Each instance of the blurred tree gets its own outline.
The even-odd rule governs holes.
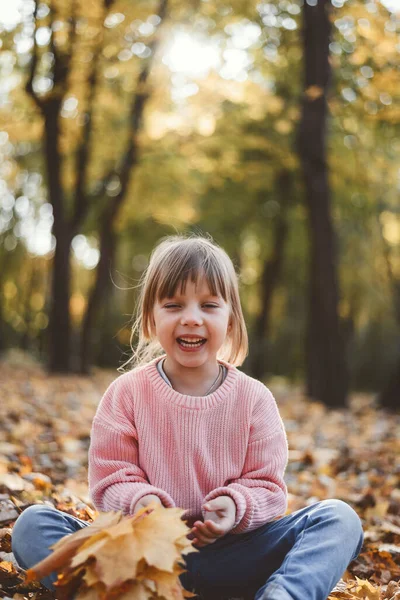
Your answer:
[[[382,208],[378,220],[378,225],[381,236],[384,257],[387,271],[387,275],[391,288],[392,293],[393,309],[398,328],[400,329],[400,273],[399,262],[400,256],[396,248],[398,246],[400,226],[398,216]],[[382,407],[392,410],[400,410],[400,359],[398,359],[394,367],[383,390],[379,396],[379,401]]]
[[[76,155],[76,183],[72,213],[70,217],[62,177],[63,154],[61,147],[61,130],[60,113],[69,90],[69,80],[76,51],[78,32],[84,16],[79,13],[79,2],[74,2],[69,10],[57,1],[47,6],[45,12],[49,34],[47,48],[49,57],[46,76],[51,88],[47,93],[40,93],[40,88],[35,83],[40,75],[39,69],[43,68],[39,55],[40,29],[44,34],[39,12],[39,2],[35,0],[33,16],[34,29],[32,54],[29,77],[25,88],[37,106],[44,120],[44,161],[46,168],[49,200],[53,208],[53,232],[56,242],[52,275],[52,287],[49,328],[49,366],[52,371],[69,371],[71,330],[70,311],[70,251],[72,239],[79,230],[87,214],[89,207],[84,188],[86,182],[88,162],[87,160],[92,131],[93,91],[97,76],[98,59],[102,48],[102,30],[106,12],[112,4],[113,0],[105,0],[99,5],[90,2],[91,19],[95,20],[98,30],[94,35],[100,40],[95,44],[89,75],[90,89],[87,111],[80,143]]]
[[[391,285],[385,262],[380,229],[377,225],[377,216],[382,210],[380,206],[384,196],[387,210],[392,214],[397,210],[396,175],[400,146],[396,140],[399,134],[400,112],[396,105],[398,52],[395,45],[398,16],[381,3],[352,0],[335,12],[333,21],[334,35],[330,48],[334,77],[330,105],[332,117],[330,143],[330,170],[337,228],[339,233],[340,271],[343,292],[340,305],[340,313],[347,323],[348,345],[347,359],[351,370],[353,386],[381,388],[388,377],[394,356],[398,356],[395,315],[390,299]],[[391,235],[391,259],[395,261],[395,249],[399,244],[400,238]]]
[[[277,195],[280,199],[280,209],[276,218],[273,223],[272,238],[273,236],[272,251],[268,259],[264,262],[260,279],[260,310],[254,322],[254,347],[251,365],[252,375],[259,379],[263,377],[268,366],[268,347],[263,341],[269,339],[271,332],[272,303],[274,294],[282,276],[282,269],[289,226],[288,217],[288,208],[293,202],[293,187],[292,174],[287,170],[283,170],[277,175],[276,187]]]
[[[306,351],[306,359],[307,391],[310,396],[319,400],[330,406],[343,406],[346,401],[348,382],[344,348],[338,313],[338,293],[335,237],[330,204],[330,194],[326,150],[327,96],[330,78],[329,49],[331,33],[329,0],[321,0],[314,4],[305,2],[303,6],[304,26],[304,48],[305,82],[298,142],[299,155],[303,169],[306,192],[305,196],[309,217],[310,244],[309,305]]]
[[[137,137],[145,104],[149,94],[147,82],[156,42],[150,44],[137,80],[137,87],[133,92],[127,148],[99,183],[95,194],[88,191],[88,179],[91,165],[94,113],[98,95],[100,60],[102,54],[109,52],[103,43],[107,14],[115,0],[100,0],[84,7],[77,1],[70,7],[54,2],[46,7],[45,15],[49,34],[47,46],[51,57],[46,74],[47,79],[51,82],[51,90],[42,94],[35,84],[43,67],[40,62],[38,42],[43,29],[39,13],[41,5],[36,1],[33,15],[34,29],[34,43],[29,76],[26,88],[44,118],[44,156],[46,168],[48,193],[54,216],[53,232],[56,240],[52,278],[52,292],[50,312],[49,334],[50,338],[49,350],[50,370],[55,371],[69,371],[71,351],[70,282],[71,277],[70,252],[72,239],[81,230],[90,211],[99,211],[99,206],[103,206],[97,214],[100,242],[100,255],[95,286],[88,302],[83,331],[81,354],[81,369],[85,371],[90,360],[90,333],[95,309],[102,300],[108,277],[108,269],[115,245],[113,230],[115,219],[127,191],[131,170],[136,161]],[[60,117],[67,98],[76,84],[76,72],[80,49],[89,52],[89,65],[86,75],[86,109],[80,113],[82,126],[75,143],[73,183],[70,193],[63,177],[64,153],[62,149],[64,138],[72,133],[62,131]],[[157,13],[157,25],[161,23],[165,15],[167,2],[160,1]],[[118,186],[118,192],[104,201],[104,193],[111,185]],[[72,197],[72,207],[68,204],[68,194]]]
[[[142,127],[143,113],[150,95],[150,90],[148,82],[153,60],[158,44],[158,39],[156,38],[148,45],[149,56],[141,68],[136,81],[135,90],[132,96],[128,125],[128,139],[126,148],[122,156],[117,162],[118,166],[112,169],[101,183],[99,195],[100,198],[111,182],[118,182],[116,193],[108,201],[99,219],[100,259],[96,269],[96,279],[89,296],[82,326],[82,338],[80,350],[80,372],[87,372],[93,357],[92,353],[91,340],[94,320],[98,309],[105,297],[107,290],[110,286],[109,268],[114,259],[117,239],[115,224],[123,203],[127,197],[130,181],[138,161],[138,137]],[[167,14],[168,0],[160,0],[156,13],[159,18],[159,27],[163,22]]]

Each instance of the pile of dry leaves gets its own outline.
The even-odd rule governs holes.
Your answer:
[[[377,409],[371,396],[356,395],[352,398],[349,409],[329,411],[319,403],[308,402],[297,389],[289,388],[281,380],[270,381],[270,386],[276,397],[288,432],[290,455],[286,478],[289,491],[289,511],[295,510],[320,499],[338,497],[353,506],[363,521],[365,533],[365,544],[359,557],[351,565],[329,598],[333,600],[400,600],[400,417]],[[16,356],[0,363],[0,576],[0,598],[12,598],[16,600],[52,600],[56,597],[34,581],[26,580],[25,575],[17,566],[11,551],[10,531],[19,513],[32,503],[45,502],[84,520],[92,521],[97,515],[88,497],[87,482],[87,455],[91,422],[100,397],[116,374],[99,370],[89,377],[67,376],[50,377],[26,356]],[[142,576],[149,581],[152,577]]]
[[[158,598],[181,600],[196,596],[190,592],[185,591],[180,584],[179,575],[183,573],[182,557],[189,553],[197,551],[186,537],[190,530],[181,518],[185,511],[177,508],[167,509],[155,503],[138,511],[133,517],[122,517],[121,513],[101,513],[91,526],[82,529],[72,535],[64,537],[55,544],[51,554],[27,572],[27,581],[42,579],[55,571],[59,573],[56,596],[60,600],[109,600],[113,598],[120,600],[136,600]]]

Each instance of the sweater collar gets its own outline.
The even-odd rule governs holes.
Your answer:
[[[227,374],[223,383],[212,393],[206,396],[194,396],[182,394],[175,390],[166,383],[161,376],[157,368],[157,362],[165,358],[165,355],[155,358],[145,366],[144,370],[157,394],[160,398],[179,406],[196,410],[207,409],[215,407],[227,397],[236,386],[240,372],[232,365],[222,360],[217,361],[227,367]]]

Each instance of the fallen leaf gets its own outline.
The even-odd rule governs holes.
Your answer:
[[[0,570],[1,570],[6,573],[11,573],[15,572],[15,569],[12,563],[7,561],[1,561],[0,564]]]
[[[400,547],[399,545],[391,544],[381,544],[378,548],[379,552],[388,552],[391,554],[400,554]]]
[[[140,510],[132,517],[122,517],[120,513],[101,513],[96,521],[87,527],[61,540],[53,548],[55,552],[28,571],[28,582],[34,578],[40,578],[56,570],[60,572],[56,586],[60,593],[60,599],[68,598],[68,594],[75,593],[77,600],[134,600],[150,600],[156,596],[168,600],[177,600],[192,596],[192,593],[185,593],[178,577],[185,571],[179,563],[183,561],[183,554],[197,551],[187,537],[190,530],[182,519],[185,510],[177,508],[165,508],[156,503]]]

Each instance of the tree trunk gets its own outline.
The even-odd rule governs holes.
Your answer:
[[[30,350],[30,330],[33,318],[33,311],[31,305],[31,299],[35,291],[37,284],[37,274],[35,262],[31,260],[29,277],[24,292],[24,301],[21,303],[23,307],[23,320],[25,324],[25,328],[20,341],[20,346],[21,350],[26,351]]]
[[[254,357],[251,366],[252,374],[255,378],[260,379],[264,376],[268,367],[268,355],[266,345],[270,331],[270,323],[272,300],[281,275],[284,255],[284,250],[288,232],[287,209],[290,202],[291,194],[291,186],[290,173],[287,171],[283,171],[278,175],[277,188],[278,195],[280,198],[280,210],[274,221],[274,227],[273,234],[274,242],[271,256],[265,261],[261,281],[261,310],[255,321],[254,330]]]
[[[77,233],[89,210],[88,200],[84,192],[89,160],[89,148],[92,136],[92,112],[97,82],[99,58],[101,54],[103,39],[102,30],[100,29],[92,60],[92,66],[89,77],[89,94],[87,118],[76,157],[77,173],[75,188],[75,201],[71,217],[67,216],[61,176],[62,158],[59,147],[60,133],[59,117],[61,107],[68,90],[69,79],[77,32],[77,2],[72,3],[69,21],[68,48],[56,45],[53,34],[49,39],[49,48],[53,57],[52,73],[53,77],[53,89],[44,97],[38,96],[33,85],[40,59],[36,34],[41,22],[38,18],[39,0],[33,0],[34,9],[33,14],[33,46],[29,77],[26,86],[26,91],[32,98],[44,117],[45,155],[49,200],[53,208],[53,232],[56,242],[52,273],[51,300],[49,315],[49,367],[52,372],[68,372],[71,367],[70,361],[71,343],[70,292],[71,269],[70,260],[70,247],[73,236]],[[59,19],[59,11],[56,3],[50,3],[50,30],[55,30],[52,25]],[[100,20],[103,24],[106,13],[115,0],[103,0],[104,14]]]
[[[0,355],[6,348],[6,343],[5,326],[3,314],[2,301],[2,296],[0,296]]]
[[[4,299],[4,291],[3,286],[5,278],[6,260],[6,253],[5,250],[1,257],[0,264],[0,353],[4,351],[6,347],[5,322],[3,313],[4,313],[3,305]]]
[[[107,217],[103,223],[100,240],[100,259],[96,271],[96,277],[94,285],[90,293],[83,321],[80,352],[80,370],[83,374],[88,372],[92,361],[92,335],[94,320],[99,308],[100,304],[111,284],[110,271],[114,258],[116,246],[116,237],[113,229],[113,225]]]
[[[39,26],[38,11],[39,0],[34,0],[33,25],[33,47],[29,78],[26,84],[26,91],[32,98],[43,115],[44,121],[44,159],[47,175],[48,197],[53,209],[54,222],[52,231],[56,240],[56,247],[53,261],[52,278],[52,293],[49,317],[49,354],[48,361],[50,372],[68,372],[70,367],[69,363],[70,353],[70,312],[69,305],[70,283],[70,265],[69,261],[71,237],[71,228],[66,218],[61,173],[62,159],[59,146],[60,134],[59,114],[67,89],[67,84],[76,31],[76,22],[74,12],[71,17],[70,52],[62,53],[55,43],[53,34],[50,38],[49,48],[53,56],[53,90],[45,97],[38,96],[34,89],[33,84],[39,62],[39,56],[36,33]],[[50,31],[58,16],[57,8],[51,4],[50,17]]]
[[[378,397],[379,405],[392,411],[400,411],[400,356],[394,370],[390,377],[386,386]],[[392,289],[393,307],[395,317],[398,327],[400,327],[400,281],[393,269],[391,259],[390,248],[384,237],[382,230],[382,226],[378,217],[378,226],[381,233],[381,237],[388,278]]]
[[[49,367],[52,372],[68,372],[70,368],[70,349],[71,327],[70,310],[69,306],[71,273],[70,268],[70,254],[71,234],[69,224],[65,218],[63,200],[63,192],[61,180],[61,158],[58,145],[59,137],[59,121],[60,101],[56,99],[47,103],[43,108],[45,119],[45,152],[48,184],[49,198],[53,208],[53,215],[54,219],[53,232],[56,239],[56,247],[53,261],[52,278],[52,288],[49,321]]]
[[[312,6],[306,2],[303,7],[305,68],[305,87],[298,141],[298,148],[304,176],[310,235],[310,268],[308,330],[306,344],[307,391],[309,395],[329,406],[345,406],[348,384],[344,344],[341,333],[338,312],[338,291],[335,250],[335,239],[330,206],[330,194],[326,153],[326,123],[328,114],[327,93],[330,78],[329,49],[331,25],[329,12],[330,0],[318,0],[317,4]]]
[[[70,262],[70,248],[71,240],[65,229],[64,231],[57,234],[57,243],[54,256],[51,291],[52,289],[49,324],[49,365],[51,372],[68,372],[70,369],[70,353],[71,325],[69,304],[70,294],[70,281],[71,277]]]
[[[138,161],[138,135],[141,130],[144,110],[149,98],[148,81],[156,50],[158,46],[159,41],[157,37],[149,44],[151,51],[150,57],[144,62],[136,83],[136,91],[132,99],[129,118],[129,131],[127,147],[121,162],[121,167],[118,172],[112,171],[102,184],[105,190],[108,179],[117,176],[120,181],[120,192],[110,200],[103,215],[100,236],[100,259],[96,271],[96,281],[90,293],[84,317],[81,336],[80,353],[80,369],[81,373],[87,373],[92,361],[92,332],[94,320],[99,306],[110,283],[110,269],[116,247],[116,238],[114,230],[115,222],[121,208],[126,198],[130,180]],[[168,4],[168,0],[159,0],[157,15],[161,18],[158,28],[162,25],[166,17]]]
[[[392,411],[400,411],[400,359],[397,364],[396,368],[389,380],[388,384],[382,393],[380,394],[379,399],[380,406],[388,409]]]

